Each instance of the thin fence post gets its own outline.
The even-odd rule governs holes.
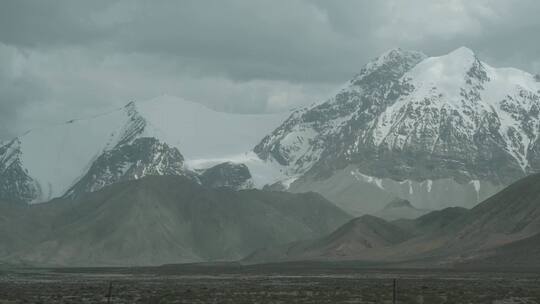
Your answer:
[[[111,303],[112,293],[112,282],[109,282],[108,292],[107,297],[107,303],[109,304]]]
[[[393,302],[391,303],[396,304],[397,302],[397,280],[395,277],[393,280]]]

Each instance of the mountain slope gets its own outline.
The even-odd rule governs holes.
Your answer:
[[[490,251],[479,254],[463,263],[458,265],[460,267],[485,268],[517,268],[529,270],[540,268],[540,234],[521,240],[507,244]]]
[[[350,223],[341,227],[333,233],[314,241],[295,243],[257,252],[247,261],[262,262],[290,260],[359,260],[383,263],[390,262],[411,266],[436,266],[472,265],[477,261],[485,264],[489,259],[500,260],[518,250],[529,248],[529,252],[521,252],[519,256],[530,261],[537,257],[537,249],[534,243],[540,231],[540,174],[534,174],[517,181],[500,192],[469,210],[457,207],[431,212],[413,220],[401,220],[389,222],[372,217],[367,230],[362,225],[360,229],[351,229]],[[354,246],[349,244],[373,244],[370,246]],[[313,244],[323,244],[323,247],[314,247]],[[357,221],[364,221],[366,217],[360,217]],[[514,258],[510,266],[518,262]],[[375,234],[378,238],[372,241]],[[391,241],[390,236],[397,238]],[[347,235],[342,238],[336,236]]]
[[[378,212],[374,214],[376,216],[385,220],[390,221],[401,219],[414,219],[426,214],[429,210],[418,209],[412,205],[409,201],[397,198],[385,206]]]
[[[452,245],[461,248],[472,246],[476,248],[497,246],[540,233],[540,174],[533,174],[514,183],[495,195],[478,205],[454,222],[452,224],[450,228],[456,231]]]
[[[439,233],[444,230],[459,218],[464,216],[470,210],[460,207],[449,207],[444,209],[430,212],[415,219],[400,219],[392,221],[392,223],[415,235],[427,235]]]
[[[87,192],[93,192],[99,190],[105,186],[122,181],[133,180],[150,175],[178,175],[189,176],[197,181],[195,174],[184,168],[184,158],[176,148],[172,148],[164,143],[160,143],[156,138],[141,137],[125,144],[121,144],[109,151],[106,151],[95,160],[88,171],[65,195],[69,197],[75,197]]]
[[[21,163],[20,157],[21,153],[20,148],[20,141],[16,139],[0,147],[0,200],[4,200],[17,203],[31,201],[37,196],[40,191],[39,187],[28,174],[28,172]]]
[[[27,206],[16,203],[0,201],[0,256],[5,256],[10,252],[11,248],[20,248],[30,243],[31,243],[32,231],[37,225],[31,225],[32,221],[25,217]]]
[[[254,190],[235,191],[224,188],[214,189],[202,186],[183,176],[150,176],[136,181],[119,182],[95,192],[83,194],[75,200],[58,199],[48,203],[27,206],[23,216],[39,223],[40,234],[33,236],[27,225],[18,225],[19,221],[11,221],[3,227],[0,236],[5,232],[12,231],[22,235],[22,240],[29,239],[25,243],[13,245],[0,259],[43,265],[76,265],[80,266],[115,265],[150,265],[202,261],[235,260],[260,247],[279,244],[324,235],[350,219],[348,215],[317,194],[295,194]]]
[[[257,159],[247,152],[259,139],[282,121],[284,115],[245,115],[216,112],[201,105],[170,96],[163,96],[146,102],[130,103],[124,107],[101,115],[84,119],[71,120],[65,123],[30,131],[7,143],[0,146],[0,198],[12,201],[33,202],[41,202],[63,195],[79,181],[99,161],[103,162],[107,155],[117,152],[115,158],[130,157],[117,155],[126,150],[134,150],[126,146],[133,145],[135,140],[142,138],[153,138],[159,141],[161,147],[175,148],[185,157],[184,164],[207,168],[227,160],[232,160],[239,163],[257,163]],[[255,183],[263,183],[267,175],[254,174]],[[166,171],[175,171],[177,164],[172,164],[171,168],[160,168]],[[148,154],[137,158],[152,157],[151,148]],[[100,176],[95,179],[107,179],[107,176]]]
[[[430,259],[440,265],[451,265],[462,263],[471,260],[497,248],[528,238],[540,233],[540,174],[534,174],[521,179],[469,210],[465,211],[461,209],[447,209],[430,213],[415,220],[414,231],[418,236],[395,247],[393,252],[378,253],[380,257],[384,257],[403,260],[410,259]]]
[[[266,248],[255,252],[246,258],[243,262],[252,263],[272,261],[305,260],[334,260],[347,259],[355,256],[366,250],[388,247],[402,242],[412,237],[412,235],[399,227],[392,224],[384,220],[373,216],[366,215],[354,219],[345,224],[329,235],[313,240],[297,242],[275,248]]]
[[[368,184],[377,180],[377,186],[422,208],[431,209],[450,206],[471,206],[525,175],[540,171],[540,85],[531,74],[516,69],[494,68],[479,60],[473,52],[466,48],[460,48],[446,55],[429,58],[420,53],[397,49],[389,51],[367,65],[334,97],[325,102],[296,111],[279,127],[263,139],[253,150],[262,158],[270,162],[277,162],[284,166],[288,175],[300,179],[289,187],[292,191],[315,190],[309,185],[328,182],[334,184]],[[320,192],[343,206],[360,205],[356,213],[371,212],[375,209],[361,210],[362,201],[354,201],[359,192],[344,198],[332,193]],[[438,201],[447,198],[445,184],[450,180],[454,202]],[[404,193],[399,186],[404,183],[411,191]]]
[[[243,164],[236,164],[229,162],[224,162],[226,163],[219,164],[207,169],[203,170],[199,177],[202,184],[206,185],[213,188],[226,187],[238,190],[253,188],[253,182],[251,174],[247,166]]]

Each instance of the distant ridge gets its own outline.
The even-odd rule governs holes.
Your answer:
[[[119,182],[94,192],[81,195],[74,201],[67,199],[58,199],[47,203],[28,206],[5,203],[0,205],[0,238],[4,246],[0,246],[0,261],[40,266],[139,266],[194,262],[238,260],[256,249],[271,244],[275,245],[301,239],[317,237],[332,231],[350,219],[348,215],[316,193],[297,194],[251,190],[237,191],[226,188],[215,189],[202,186],[186,177],[178,176],[149,176],[138,180]]]
[[[540,266],[540,248],[537,241],[540,234],[540,174],[534,174],[517,181],[500,192],[470,210],[454,207],[432,212],[412,220],[398,220],[390,222],[371,216],[357,218],[342,226],[332,233],[312,241],[298,242],[257,251],[245,260],[249,263],[296,261],[356,261],[382,264],[389,263],[406,267],[459,267],[488,266],[498,262],[497,267],[532,266]]]

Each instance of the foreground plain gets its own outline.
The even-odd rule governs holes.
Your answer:
[[[110,303],[392,303],[393,278],[397,278],[397,291],[398,303],[540,303],[540,274],[533,272],[526,273],[459,270],[382,270],[351,267],[321,267],[316,265],[254,266],[172,266],[153,268],[50,269],[13,269],[0,271],[0,303],[108,303],[108,293],[111,286]]]

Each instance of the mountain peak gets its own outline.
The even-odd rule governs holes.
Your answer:
[[[391,65],[395,65],[400,62],[404,62],[415,61],[416,63],[427,57],[424,53],[417,51],[410,50],[406,50],[401,48],[392,48],[383,53],[370,62],[365,66],[365,69],[371,71],[379,67],[390,64]]]
[[[127,103],[124,107],[124,108],[128,108],[127,109],[135,107],[135,102],[133,101],[131,101]]]
[[[447,54],[437,57],[431,57],[419,63],[408,72],[406,77],[411,80],[410,84],[415,88],[414,99],[441,94],[441,96],[433,99],[445,103],[452,102],[460,107],[461,101],[466,100],[476,102],[482,99],[481,92],[484,88],[483,84],[490,81],[492,74],[495,70],[491,68],[479,60],[471,49],[465,47],[461,47]],[[500,91],[495,91],[492,93],[497,93]]]
[[[245,153],[251,149],[263,135],[269,132],[285,118],[283,114],[237,114],[214,111],[202,104],[167,95],[163,95],[146,101],[132,101],[114,110],[41,128],[35,129],[20,136],[13,142],[3,142],[0,146],[0,197],[10,201],[43,202],[63,195],[86,174],[97,158],[106,153],[118,155],[116,159],[109,159],[111,164],[131,164],[130,160],[138,161],[139,152],[159,156],[156,160],[176,159],[171,149],[178,149],[184,157],[194,163],[202,164],[198,168],[206,168],[233,157],[236,162],[257,163],[256,159],[248,157]],[[121,177],[128,167],[104,166],[104,174]],[[164,145],[148,143],[145,145],[134,143],[139,138],[154,138]],[[258,183],[265,179],[267,175],[255,175]],[[157,154],[162,150],[172,157],[163,159],[164,154]],[[147,164],[154,165],[153,160],[148,160]],[[170,161],[170,165],[174,167],[177,162]],[[112,168],[114,172],[107,172],[106,168]]]
[[[192,173],[184,169],[184,157],[176,147],[172,147],[152,137],[139,137],[132,140],[103,153],[94,161],[86,174],[69,190],[65,196],[74,198],[79,196],[83,193],[97,191],[104,187],[121,181],[134,180],[147,176],[157,175],[176,176],[186,176],[196,180]]]
[[[388,50],[381,54],[378,58],[385,58],[400,57],[404,57],[414,55],[414,56],[421,55],[425,57],[426,55],[420,51],[404,49],[399,47],[395,47]]]
[[[435,57],[430,57],[419,64],[410,72],[416,74],[415,72],[424,72],[429,74],[433,81],[438,81],[450,78],[455,82],[455,77],[462,77],[475,63],[482,64],[473,51],[466,47],[460,47],[444,55]]]
[[[384,207],[384,209],[403,208],[414,208],[410,202],[410,201],[404,199],[398,198],[397,198],[393,200]]]
[[[239,190],[253,188],[254,185],[251,174],[248,167],[244,164],[238,164],[228,161],[207,169],[202,172],[200,176],[201,183],[202,183],[213,188],[229,188]]]
[[[467,47],[463,46],[462,46],[450,52],[447,56],[452,56],[465,58],[470,57],[476,57],[474,51]]]
[[[400,219],[411,219],[416,218],[425,214],[429,211],[422,209],[416,208],[409,200],[403,199],[398,197],[391,201],[386,205],[379,211],[374,214],[376,216],[388,221]]]
[[[19,138],[15,138],[8,142],[2,143],[1,142],[0,149],[0,163],[4,164],[6,167],[10,165],[11,162],[19,156],[20,152],[20,147],[21,143]]]
[[[22,167],[21,162],[21,143],[19,138],[16,138],[0,147],[0,200],[14,202],[25,202],[32,201],[38,194],[40,190],[35,184],[25,168]]]
[[[327,195],[335,195],[334,199],[349,207],[353,197],[345,199],[331,189],[335,179],[350,178],[374,185],[378,188],[392,193],[392,197],[399,196],[411,199],[412,203],[427,209],[436,205],[449,206],[447,195],[434,195],[448,191],[431,187],[437,180],[452,179],[459,184],[460,193],[451,199],[480,202],[480,197],[527,174],[540,171],[540,132],[537,127],[540,122],[540,110],[538,105],[540,86],[530,74],[514,69],[492,67],[478,59],[472,49],[461,47],[443,56],[426,58],[419,52],[392,49],[366,65],[356,77],[334,96],[322,103],[298,111],[253,149],[264,160],[270,158],[285,167],[284,171],[287,176],[302,176],[293,188],[310,183],[316,185],[328,182]],[[433,203],[425,204],[416,199],[418,191],[424,191]],[[400,190],[394,193],[393,187],[384,184],[393,181]],[[412,185],[422,181],[421,190]],[[359,213],[373,212],[363,209]],[[471,190],[475,197],[470,198]]]
[[[394,48],[385,52],[378,57],[367,63],[351,81],[351,84],[362,87],[384,87],[388,86],[388,83],[393,83],[399,80],[402,75],[428,57],[424,54],[417,51],[404,50],[400,48]]]
[[[148,124],[147,120],[140,114],[134,102],[129,102],[125,107],[125,109],[128,119],[126,123],[122,128],[119,133],[120,135],[116,144],[117,147],[127,143],[133,142],[136,138],[143,134]]]

